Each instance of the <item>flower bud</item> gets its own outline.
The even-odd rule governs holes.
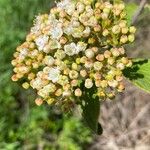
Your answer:
[[[94,56],[94,53],[91,49],[87,49],[85,52],[86,57],[91,58],[95,57]]]
[[[96,57],[97,60],[99,61],[103,61],[105,59],[103,54],[98,54]]]
[[[106,29],[104,29],[102,34],[104,37],[108,35],[109,33],[110,32]]]
[[[97,61],[97,62],[94,63],[94,68],[96,71],[100,71],[102,69],[103,65],[102,63]]]
[[[41,106],[43,104],[43,100],[40,98],[36,98],[35,101],[36,105]]]
[[[82,92],[79,88],[75,90],[75,96],[79,97],[82,96]]]
[[[28,89],[30,87],[29,83],[26,82],[22,84],[22,86],[24,89]]]
[[[47,100],[47,104],[50,105],[56,100],[54,98],[50,98],[48,99]]]
[[[61,96],[63,92],[62,93],[62,89],[58,89],[55,93],[55,95],[59,97],[60,96]]]
[[[134,33],[133,34],[136,32],[136,28],[133,26],[132,25],[129,29],[130,33]]]
[[[69,73],[69,77],[72,79],[74,79],[78,78],[78,72],[74,70],[71,70]]]
[[[121,30],[121,31],[123,34],[127,34],[128,32],[128,27],[123,27]]]
[[[78,80],[75,80],[75,79],[71,81],[71,86],[74,87],[78,85]]]
[[[113,25],[112,32],[115,34],[119,34],[121,30],[119,26],[120,25],[115,25],[114,27]]]
[[[135,38],[134,34],[130,34],[128,37],[129,42],[133,42],[135,39]]]
[[[107,50],[104,52],[104,57],[107,58],[111,57],[111,52]]]
[[[86,79],[85,82],[85,87],[89,89],[93,87],[93,83],[91,79]]]
[[[82,77],[86,77],[87,75],[87,74],[86,70],[82,70],[81,69],[80,74]]]
[[[128,41],[128,37],[126,35],[122,35],[120,39],[120,42],[124,44]]]

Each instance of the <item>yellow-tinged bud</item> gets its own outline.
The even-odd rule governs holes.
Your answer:
[[[107,50],[104,52],[104,57],[107,58],[111,57],[111,52]]]
[[[123,34],[127,34],[128,32],[128,27],[123,27],[121,30],[121,31]]]
[[[53,103],[54,103],[55,99],[54,98],[51,98],[47,99],[47,104],[50,105]]]
[[[56,89],[55,95],[59,97],[60,96],[61,96],[63,92],[62,89],[58,89],[57,91]]]
[[[22,84],[22,86],[24,89],[28,89],[30,86],[28,82],[26,82]]]
[[[96,57],[97,60],[99,61],[103,61],[105,59],[103,54],[98,54]]]
[[[126,35],[122,35],[120,39],[120,42],[124,44],[128,41],[128,37]]]
[[[122,29],[118,26],[120,25],[115,25],[114,27],[113,25],[112,32],[115,34],[119,34],[121,30]]]
[[[107,29],[104,29],[102,35],[105,36],[103,37],[108,36],[109,32]]]
[[[33,73],[29,73],[28,75],[28,79],[31,80],[35,78],[35,74]]]
[[[134,33],[133,34],[136,32],[136,28],[133,26],[132,25],[129,29],[130,33]]]
[[[133,42],[135,39],[135,38],[134,34],[130,34],[128,37],[129,42]]]

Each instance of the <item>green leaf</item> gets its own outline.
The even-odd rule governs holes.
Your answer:
[[[127,18],[126,16],[128,24],[130,25],[132,21],[132,17],[133,17],[138,7],[138,5],[134,3],[128,3],[127,5],[126,3],[126,8]]]
[[[150,59],[133,59],[133,66],[129,68],[126,68],[123,72],[125,77],[129,79],[132,83],[145,91],[150,93]]]
[[[90,90],[86,90],[86,91],[82,97],[82,104],[81,104],[83,112],[82,114],[84,119],[86,122],[88,127],[95,133],[100,135],[101,133],[102,135],[102,131],[103,131],[101,126],[99,122],[98,121],[100,110],[100,102],[98,97],[93,97],[93,93],[92,89],[90,92]]]

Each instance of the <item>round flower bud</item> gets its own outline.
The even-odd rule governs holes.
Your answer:
[[[120,83],[117,88],[118,88],[118,91],[121,92],[125,89],[125,88],[123,83]]]
[[[132,25],[129,29],[130,33],[134,33],[133,34],[136,32],[136,28],[133,26]]]
[[[100,85],[102,88],[106,88],[108,85],[107,81],[106,80],[102,80],[100,84]]]
[[[11,77],[12,81],[18,81],[18,79],[16,75],[14,75]]]
[[[85,82],[85,87],[89,89],[93,87],[93,83],[91,79],[86,79]]]
[[[106,29],[105,29],[102,34],[104,37],[108,35],[109,33],[110,32]]]
[[[99,61],[103,61],[105,59],[103,54],[98,54],[96,57],[97,60]]]
[[[71,96],[71,91],[67,90],[69,91],[64,91],[63,94],[64,97],[68,97]]]
[[[113,56],[118,57],[120,54],[119,50],[116,48],[112,48],[111,51]]]
[[[63,92],[62,93],[62,89],[58,89],[55,93],[56,96],[61,96]]]
[[[121,70],[124,70],[125,69],[125,65],[122,63],[117,63],[116,67]]]
[[[48,98],[47,100],[47,104],[50,105],[56,100],[53,98]]]
[[[118,81],[114,80],[110,81],[108,81],[108,85],[111,87],[116,88],[118,85]]]
[[[71,81],[71,86],[74,87],[78,85],[78,80],[75,80],[75,79]]]
[[[85,7],[85,5],[83,3],[79,2],[77,4],[77,10],[80,14],[81,13],[84,11]]]
[[[102,69],[103,65],[101,62],[95,62],[94,64],[94,68],[96,71],[100,71]]]
[[[107,58],[111,57],[111,52],[107,50],[104,52],[104,57]]]
[[[43,100],[40,98],[36,98],[35,101],[36,105],[41,106],[43,104]]]
[[[97,72],[93,75],[96,80],[100,80],[101,78],[101,74],[98,72]]]
[[[119,26],[120,25],[115,25],[114,27],[113,25],[112,32],[115,34],[119,34],[121,30]]]
[[[91,49],[87,49],[85,52],[86,57],[91,58],[95,57],[94,56],[94,53]]]
[[[26,82],[22,84],[22,86],[24,89],[28,89],[30,87],[29,83]]]
[[[79,88],[75,90],[75,96],[79,97],[82,96],[82,92]]]
[[[69,77],[72,79],[74,79],[78,78],[78,72],[74,70],[71,70],[69,73]]]
[[[121,30],[121,31],[123,34],[127,34],[128,32],[128,27],[123,27]]]
[[[120,39],[120,42],[124,44],[128,41],[128,37],[126,35],[122,35]]]
[[[133,42],[135,39],[135,38],[134,34],[130,34],[128,37],[129,42]]]
[[[78,65],[75,63],[72,64],[72,69],[74,70],[78,70]]]
[[[81,69],[80,74],[82,77],[86,77],[87,75],[87,74],[86,70],[82,70]]]

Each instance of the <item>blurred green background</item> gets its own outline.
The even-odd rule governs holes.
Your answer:
[[[71,116],[62,114],[60,110],[56,108],[45,105],[39,107],[35,105],[34,100],[35,96],[33,92],[29,90],[27,91],[23,90],[18,84],[12,82],[10,78],[12,74],[12,67],[10,63],[12,59],[15,48],[25,40],[25,37],[33,23],[33,19],[40,13],[48,13],[50,8],[55,2],[51,0],[0,0],[0,150],[83,150],[87,150],[91,143],[95,144],[92,139],[92,135],[90,131],[86,128],[81,120],[75,115]],[[150,9],[149,5],[147,5],[144,12],[140,16],[137,21],[136,25],[138,30],[135,43],[127,47],[129,56],[134,57],[149,57],[150,55],[149,46],[150,34]],[[138,7],[140,1],[136,1],[135,4],[133,0],[127,5],[129,18],[133,15]],[[105,127],[105,131],[109,130],[107,127],[107,121],[111,123],[110,117],[105,117],[106,113],[102,116],[102,125],[106,121]],[[106,105],[107,110],[112,103]],[[102,137],[104,138],[99,140],[102,141],[108,138]],[[105,108],[105,104],[104,103],[102,107]],[[115,136],[117,134],[111,133]],[[115,125],[113,128],[116,130]]]

